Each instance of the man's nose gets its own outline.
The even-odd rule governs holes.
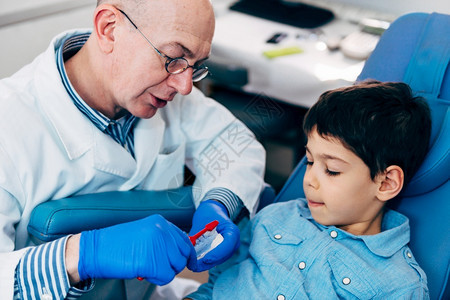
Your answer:
[[[176,89],[178,93],[182,94],[180,95],[185,95],[189,94],[192,90],[193,85],[192,76],[193,71],[192,68],[188,68],[182,72],[178,74],[171,74],[168,78],[168,85]]]

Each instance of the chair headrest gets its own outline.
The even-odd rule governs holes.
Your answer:
[[[431,191],[444,184],[449,180],[450,172],[450,111],[448,107],[440,131],[437,135],[424,161],[421,166],[402,193],[402,196],[411,196],[420,195]]]
[[[382,81],[402,81],[410,84],[415,94],[426,98],[431,109],[433,127],[430,142],[429,151],[422,165],[401,195],[408,196],[419,195],[432,191],[449,180],[450,160],[449,154],[450,142],[450,114],[449,110],[450,98],[450,72],[449,68],[450,54],[450,36],[447,31],[450,26],[450,16],[441,14],[412,13],[403,16],[394,21],[382,36],[376,48],[367,61],[357,80],[374,79]]]

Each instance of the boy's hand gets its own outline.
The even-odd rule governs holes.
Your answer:
[[[188,268],[193,271],[198,272],[210,269],[215,266],[222,263],[231,257],[240,244],[240,233],[238,228],[230,219],[226,207],[220,202],[213,200],[208,200],[201,202],[194,215],[192,223],[192,227],[189,234],[190,236],[195,234],[204,228],[206,224],[210,223],[212,221],[217,220],[219,223],[216,229],[224,238],[223,242],[199,260],[190,260],[188,263]]]

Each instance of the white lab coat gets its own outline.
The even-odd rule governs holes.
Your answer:
[[[83,194],[116,190],[145,189],[161,190],[181,186],[184,162],[196,173],[195,192],[196,206],[207,191],[215,187],[224,187],[230,189],[240,197],[250,212],[254,212],[263,184],[265,153],[262,147],[241,123],[219,104],[205,96],[195,88],[187,97],[179,95],[151,119],[140,120],[135,128],[135,159],[121,146],[110,137],[99,130],[75,107],[61,82],[55,61],[55,48],[64,33],[54,39],[48,49],[31,63],[9,78],[0,80],[0,183],[0,299],[12,299],[15,267],[23,254],[23,248],[34,245],[27,232],[29,216],[35,206],[45,201]]]

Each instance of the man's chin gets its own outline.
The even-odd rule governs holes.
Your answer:
[[[135,116],[142,119],[148,119],[153,117],[156,113],[158,109],[153,107],[152,108],[148,108],[133,112],[131,113]]]

